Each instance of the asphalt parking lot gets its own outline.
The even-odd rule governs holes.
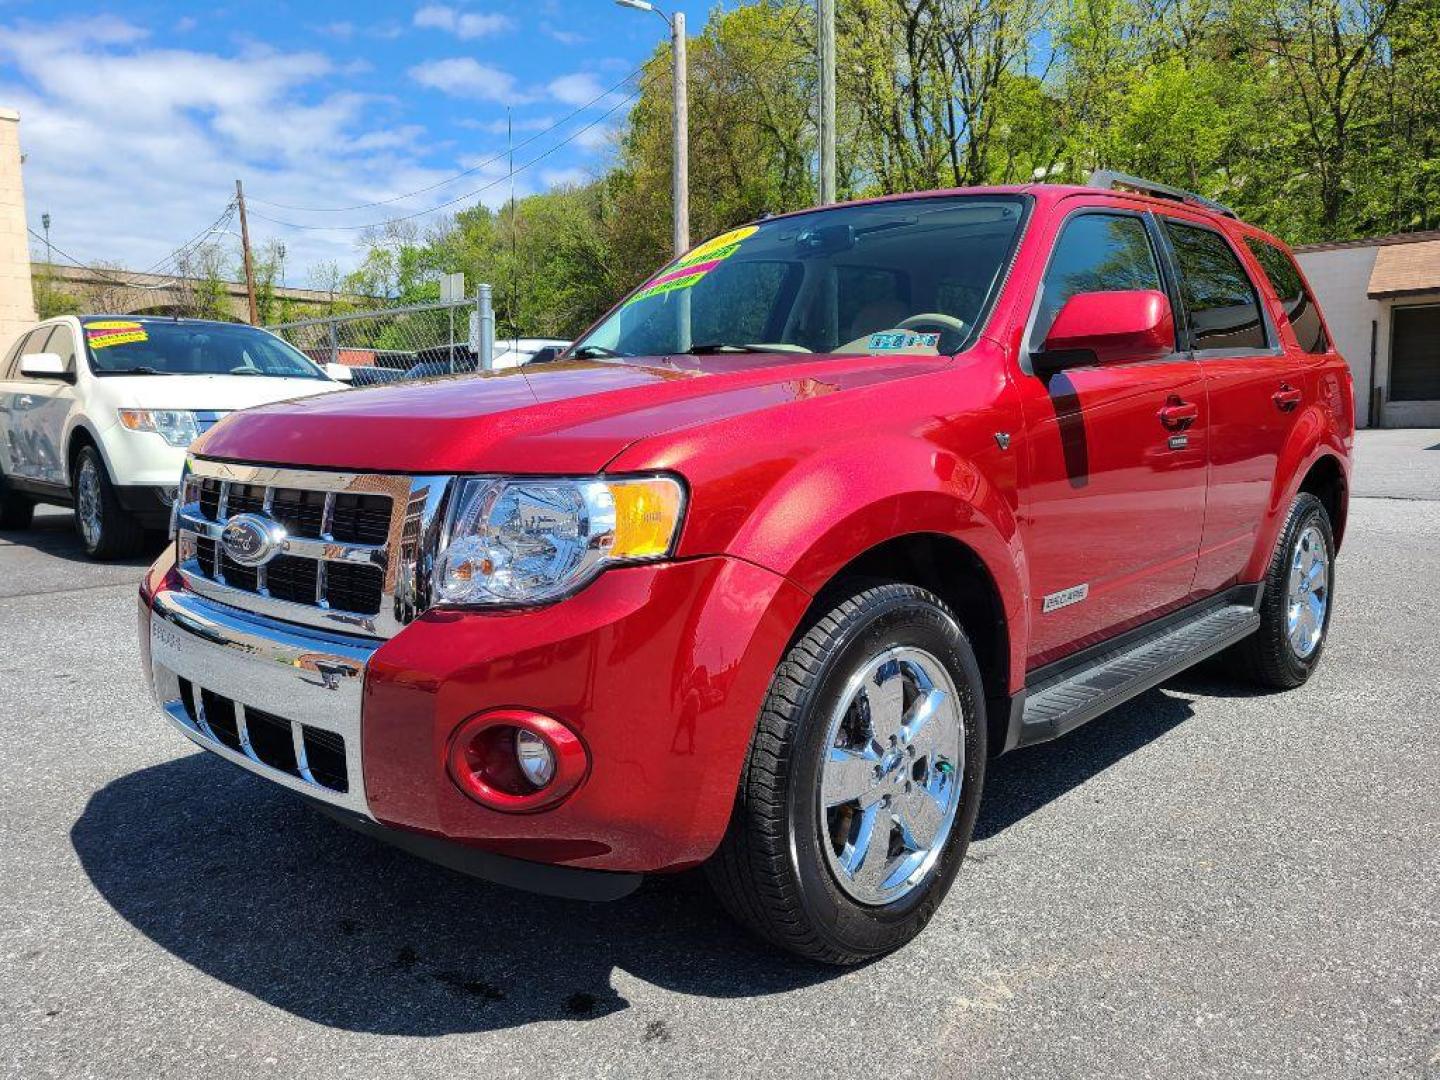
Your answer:
[[[277,789],[193,748],[160,721],[141,683],[133,622],[139,566],[85,563],[63,514],[46,511],[30,532],[0,534],[0,1067],[6,1077],[371,1077],[540,1076],[1227,1077],[1440,1076],[1440,431],[1363,433],[1328,655],[1315,679],[1296,693],[1257,695],[1214,667],[1176,679],[1063,740],[998,761],[992,771],[970,860],[929,930],[909,949],[858,971],[820,969],[764,950],[733,928],[695,876],[651,882],[625,902],[592,906],[533,897],[465,879],[349,833]]]

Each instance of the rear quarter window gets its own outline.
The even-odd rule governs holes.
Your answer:
[[[1328,342],[1317,306],[1305,286],[1300,273],[1291,256],[1277,247],[1255,237],[1246,237],[1246,244],[1260,265],[1276,294],[1280,300],[1301,348],[1308,353],[1319,354],[1328,351]]]

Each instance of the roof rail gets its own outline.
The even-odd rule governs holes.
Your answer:
[[[1110,190],[1121,188],[1130,189],[1142,194],[1169,199],[1202,207],[1232,218],[1239,217],[1232,209],[1218,202],[1188,191],[1111,170],[1094,170],[1089,177],[1085,186]]]

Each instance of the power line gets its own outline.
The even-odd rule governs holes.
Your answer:
[[[50,246],[51,250],[78,268],[95,275],[112,286],[123,288],[141,290],[155,290],[173,287],[173,279],[166,282],[146,285],[118,280],[110,276],[112,272],[85,264],[51,242]],[[44,242],[45,238],[27,226],[27,231],[32,238]],[[119,271],[123,273],[135,273],[131,271]]]
[[[224,228],[236,207],[235,201],[231,199],[219,217],[206,228],[141,273],[156,273],[160,268],[173,261],[178,264],[178,260],[186,254],[202,245],[206,239],[215,232]]]
[[[341,207],[321,207],[287,204],[251,197],[246,200],[252,206],[251,213],[258,217],[263,216],[253,210],[254,203],[288,210],[303,212],[327,213],[344,212],[392,204],[439,188],[489,167],[506,157],[506,153],[500,153],[467,169],[424,187],[402,194],[383,199]],[[644,71],[643,65],[631,72],[612,86],[549,126],[510,148],[508,152],[525,147],[554,132],[614,93]]]
[[[507,174],[477,188],[429,208],[377,222],[355,225],[319,226],[285,221],[251,210],[251,216],[289,228],[313,231],[357,231],[383,227],[391,224],[424,216],[460,203],[508,181],[513,174]],[[591,122],[513,170],[515,174],[535,165],[602,122],[615,112],[637,98],[641,91],[637,90],[626,96]]]

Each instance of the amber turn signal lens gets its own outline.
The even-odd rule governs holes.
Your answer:
[[[609,552],[611,559],[641,559],[662,557],[669,553],[678,528],[683,505],[683,494],[679,481],[668,477],[647,477],[608,482],[615,508],[614,542]]]

